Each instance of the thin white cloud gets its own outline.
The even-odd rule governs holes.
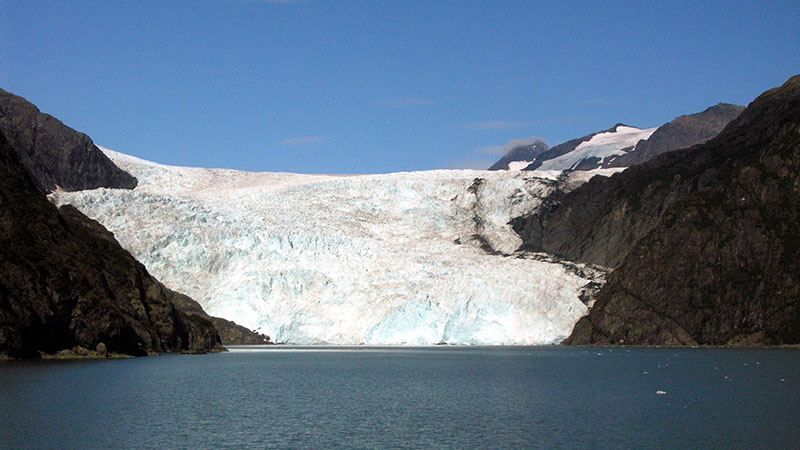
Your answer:
[[[459,124],[463,128],[477,130],[509,130],[522,128],[532,125],[527,122],[501,121],[480,121],[478,122],[470,122]]]
[[[436,102],[434,100],[426,98],[414,97],[397,97],[395,98],[387,99],[381,101],[381,104],[386,106],[393,107],[409,107],[426,106],[434,104]]]
[[[302,136],[300,137],[292,137],[283,139],[277,142],[283,146],[294,146],[303,145],[320,144],[326,141],[321,137],[315,136]]]
[[[507,142],[503,145],[487,146],[474,149],[472,153],[487,155],[497,155],[502,156],[504,155],[514,148],[521,146],[530,145],[542,139],[538,137],[530,137],[532,138],[520,139],[513,139]]]
[[[532,137],[523,139],[512,139],[502,145],[498,145],[479,147],[472,150],[467,158],[459,160],[451,161],[446,168],[457,169],[468,169],[485,170],[497,161],[498,158],[503,156],[515,147],[532,144],[538,140],[545,141],[538,137]],[[487,156],[493,158],[488,160]]]

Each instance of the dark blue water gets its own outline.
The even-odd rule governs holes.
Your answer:
[[[800,351],[794,350],[536,348],[304,348],[274,347],[265,352],[240,352],[195,356],[174,355],[127,360],[21,363],[0,361],[0,448],[399,448],[797,448],[800,444]]]

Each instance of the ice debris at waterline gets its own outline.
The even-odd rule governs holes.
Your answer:
[[[177,167],[161,165],[104,149],[113,161],[140,181],[135,190],[100,189],[76,192],[55,192],[50,198],[58,204],[72,204],[113,232],[121,244],[167,285],[198,300],[209,314],[230,319],[286,343],[375,344],[546,344],[562,341],[588,309],[579,299],[580,289],[590,281],[557,263],[508,256],[522,243],[506,222],[534,210],[555,188],[567,189],[585,181],[598,172],[584,172],[557,179],[558,172],[502,172],[448,170],[356,176],[307,175]]]

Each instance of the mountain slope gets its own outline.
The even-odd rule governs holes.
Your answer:
[[[572,344],[607,343],[677,345],[800,344],[800,174],[800,76],[795,76],[780,87],[762,94],[716,138],[689,151],[662,155],[631,174],[625,172],[615,177],[654,195],[672,199],[659,220],[609,277],[589,315],[578,323],[567,342]],[[684,179],[694,185],[691,189],[681,185]]]
[[[219,334],[223,346],[234,345],[255,345],[272,344],[270,337],[253,331],[232,321],[217,317],[208,315],[199,303],[186,295],[174,292],[171,299],[178,310],[187,315],[201,318],[211,323]]]
[[[531,162],[521,170],[592,170],[604,167],[612,167],[610,162],[633,149],[640,140],[646,140],[656,129],[644,130],[622,124],[618,124],[611,128],[594,133],[562,143],[551,148],[536,152],[532,158],[526,157],[525,161]],[[513,159],[508,153],[503,159]],[[498,166],[503,160],[491,167]]]
[[[592,139],[596,135],[602,133],[611,132],[615,130],[617,126],[623,125],[622,124],[618,124],[610,129],[601,131],[562,143],[552,147],[546,151],[539,154],[534,158],[530,164],[523,169],[528,171],[537,170],[545,161],[559,157],[573,151],[577,147],[581,144]]]
[[[582,141],[571,150],[562,155],[553,157],[543,162],[538,166],[537,170],[592,170],[606,166],[610,166],[610,162],[636,149],[637,143],[647,140],[656,130],[655,128],[649,129],[641,129],[618,124],[611,129],[591,135],[588,139]]]
[[[197,316],[183,314],[176,309],[171,299],[174,294],[149,275],[143,266],[118,245],[111,233],[70,206],[58,210],[39,192],[11,146],[0,132],[0,273],[0,354],[18,357],[37,357],[39,351],[51,353],[77,346],[93,349],[102,342],[109,352],[144,355],[150,352],[179,351],[203,352],[219,348],[219,336],[211,323]]]
[[[32,104],[23,98],[0,89],[0,130],[17,153],[19,160],[31,175],[37,188],[44,192],[50,192],[59,187],[68,191],[72,191],[102,187],[130,189],[134,188],[137,182],[135,178],[118,168],[95,146],[89,137],[68,127],[54,117],[42,113]]]
[[[703,143],[719,134],[725,126],[745,109],[743,106],[721,103],[699,113],[680,116],[658,128],[648,139],[638,144],[635,149],[603,165],[603,167],[627,167],[647,161],[659,154]]]

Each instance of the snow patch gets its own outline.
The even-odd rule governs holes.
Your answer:
[[[520,171],[524,169],[532,163],[532,161],[512,161],[508,164],[509,168],[508,171]]]

